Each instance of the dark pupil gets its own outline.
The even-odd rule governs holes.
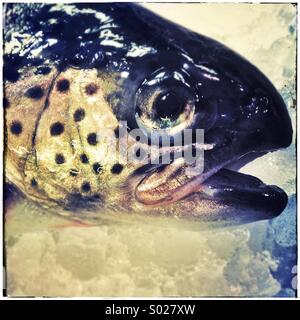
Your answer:
[[[184,101],[178,95],[173,92],[170,92],[162,94],[156,98],[154,105],[154,108],[158,117],[163,118],[170,118],[171,120],[175,120],[179,115],[182,111],[184,107]]]

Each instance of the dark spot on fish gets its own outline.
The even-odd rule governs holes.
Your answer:
[[[86,154],[81,154],[80,157],[82,163],[86,164],[90,161],[89,160]]]
[[[90,183],[88,182],[84,182],[81,187],[82,191],[85,192],[89,192],[91,189]]]
[[[51,69],[50,67],[46,66],[41,66],[36,70],[35,74],[40,75],[46,75],[50,73]]]
[[[97,85],[93,83],[90,84],[89,84],[85,87],[85,91],[87,95],[91,95],[95,94],[98,90],[99,89],[98,85]]]
[[[114,174],[119,174],[121,173],[123,169],[123,165],[122,165],[118,163],[116,163],[116,165],[115,163],[111,169],[111,172]]]
[[[84,195],[80,193],[72,193],[67,196],[66,200],[66,204],[68,209],[73,212],[81,211],[84,209],[94,209],[99,202],[99,201],[103,201],[103,198],[99,195],[97,194],[89,196]]]
[[[5,203],[9,201],[9,202],[14,200],[14,199],[19,193],[19,192],[16,187],[8,183],[5,183],[3,186],[3,196]],[[4,208],[6,209],[5,212],[7,209],[7,207]]]
[[[68,65],[68,59],[66,58],[62,58],[61,62],[60,60],[57,66],[57,70],[60,72],[64,72],[67,69]]]
[[[141,151],[139,147],[136,152],[136,157],[140,157],[141,153]]]
[[[70,83],[69,80],[65,79],[62,79],[58,81],[56,86],[57,90],[61,92],[65,92],[69,90]]]
[[[76,110],[73,116],[74,117],[74,121],[77,122],[78,122],[84,119],[85,115],[85,110],[81,108],[80,108]]]
[[[70,176],[74,177],[78,175],[78,170],[74,169],[71,169],[70,172]]]
[[[159,166],[161,165],[156,164],[157,165],[151,164],[146,164],[141,167],[137,168],[132,174],[134,176],[139,176],[139,175],[151,172],[154,172],[156,170],[158,171],[160,167]],[[162,165],[164,167],[167,165]]]
[[[53,136],[57,136],[63,133],[64,131],[64,125],[62,123],[58,122],[57,122],[53,124],[52,124],[50,128],[50,134]]]
[[[37,182],[34,178],[32,178],[30,183],[32,187],[37,187],[38,183]]]
[[[94,174],[99,174],[102,170],[102,166],[98,163],[94,163],[93,166],[93,171],[96,173]]]
[[[95,133],[90,133],[87,138],[87,142],[91,145],[97,145],[98,141],[97,140],[97,134]]]
[[[65,163],[65,157],[61,154],[56,154],[55,161],[57,164],[61,164]]]
[[[4,55],[4,63],[3,74],[5,79],[11,82],[16,82],[19,78],[20,75],[18,69],[22,64],[23,57],[19,57],[21,56],[17,54],[7,54],[9,55]]]
[[[4,72],[3,70],[4,77],[6,80],[14,83],[14,82],[18,81],[19,77],[19,74],[18,70],[12,67],[13,68],[10,68],[6,66],[5,68],[4,66]]]
[[[10,103],[8,99],[5,97],[3,99],[3,105],[4,109],[6,109],[10,107]]]
[[[20,121],[13,121],[11,125],[10,126],[10,130],[12,134],[17,135],[21,134],[22,130],[22,125]]]
[[[42,86],[35,86],[30,88],[26,91],[25,96],[32,99],[38,100],[42,98],[44,94],[44,90],[40,87]]]

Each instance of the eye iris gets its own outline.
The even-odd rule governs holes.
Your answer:
[[[154,104],[155,111],[158,117],[163,118],[168,118],[174,121],[183,110],[184,108],[184,101],[178,97],[178,95],[173,92],[168,92],[157,97]]]
[[[137,90],[134,99],[136,125],[143,130],[146,135],[155,134],[160,134],[162,129],[167,135],[175,135],[184,129],[192,125],[195,116],[196,104],[198,102],[193,79],[185,72],[170,70],[164,68],[160,68],[143,81]]]

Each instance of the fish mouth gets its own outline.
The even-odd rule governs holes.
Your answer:
[[[263,219],[269,219],[277,216],[283,211],[287,204],[288,198],[285,192],[275,185],[267,185],[257,178],[237,171],[246,164],[256,158],[262,155],[258,153],[245,156],[237,160],[230,161],[212,169],[194,176],[188,176],[187,171],[188,165],[184,163],[182,159],[175,161],[169,165],[164,165],[153,167],[147,172],[137,185],[135,189],[135,197],[138,202],[150,207],[167,206],[179,201],[186,201],[192,196],[201,201],[212,201],[219,205],[227,206],[233,213],[237,211],[244,211],[251,212],[252,216],[247,218],[250,222]]]

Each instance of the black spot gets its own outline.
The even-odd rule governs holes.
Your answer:
[[[65,157],[61,154],[56,154],[55,161],[57,164],[61,164],[65,163]]]
[[[79,212],[83,210],[83,209],[87,209],[91,210],[95,208],[100,201],[104,202],[104,198],[100,195],[96,194],[92,195],[84,195],[81,193],[70,193],[66,198],[64,204],[67,205],[67,209],[71,210],[73,212]]]
[[[97,134],[95,133],[90,133],[87,138],[87,142],[91,145],[97,145],[98,141],[97,140]]]
[[[60,72],[63,72],[67,69],[68,65],[68,61],[67,59],[63,59],[60,61],[59,62],[57,66],[57,70]]]
[[[32,178],[30,183],[32,187],[37,187],[38,183],[37,182],[34,178]]]
[[[74,177],[78,175],[78,170],[74,169],[71,169],[70,172],[70,176]]]
[[[51,69],[50,67],[46,66],[41,66],[36,70],[35,74],[46,75],[50,73]]]
[[[24,57],[22,57],[18,54],[8,54],[3,56],[3,60],[4,64],[3,73],[5,79],[12,82],[16,82],[19,78],[19,74],[18,69],[23,66],[23,61]]]
[[[9,81],[14,83],[15,82],[19,79],[20,73],[19,75],[18,67],[15,63],[15,61],[12,61],[8,63],[5,61],[3,71],[3,75],[5,80]],[[4,55],[4,60],[5,60],[5,56]]]
[[[119,174],[121,173],[123,169],[123,165],[122,165],[118,163],[116,165],[115,163],[111,169],[111,172],[114,174]]]
[[[102,170],[102,166],[98,163],[94,163],[93,166],[93,171],[96,173],[94,174],[99,174]]]
[[[7,213],[8,206],[12,203],[13,204],[14,204],[19,195],[19,191],[12,185],[8,183],[5,183],[3,187],[3,196],[5,204],[5,209],[4,214]]]
[[[89,192],[91,189],[90,183],[88,182],[84,182],[81,187],[82,191],[85,192]]]
[[[141,151],[139,147],[136,151],[136,157],[140,157],[141,153]]]
[[[14,82],[18,81],[19,77],[19,73],[17,69],[13,67],[5,66],[3,72],[4,77],[6,80],[14,83]]]
[[[22,130],[22,125],[20,121],[13,121],[11,125],[10,126],[10,130],[12,134],[17,135],[21,134]]]
[[[85,91],[87,95],[91,95],[95,94],[98,90],[99,89],[98,85],[97,85],[93,83],[90,84],[89,84],[85,87]]]
[[[56,86],[57,90],[61,92],[65,92],[69,90],[70,83],[69,80],[65,79],[62,79],[58,81]]]
[[[32,99],[38,100],[42,98],[44,94],[44,89],[39,86],[35,86],[30,88],[26,91],[25,96]]]
[[[3,105],[4,109],[5,109],[9,108],[10,104],[9,100],[5,97],[3,99]]]
[[[74,121],[77,122],[78,122],[84,119],[85,115],[85,110],[81,108],[80,108],[76,110],[73,116],[74,117]]]
[[[81,154],[80,158],[82,163],[83,163],[87,164],[89,161],[89,160],[86,154]]]
[[[52,124],[50,128],[50,134],[53,136],[57,136],[63,133],[64,131],[64,125],[62,123],[58,122],[57,122],[53,124]]]

